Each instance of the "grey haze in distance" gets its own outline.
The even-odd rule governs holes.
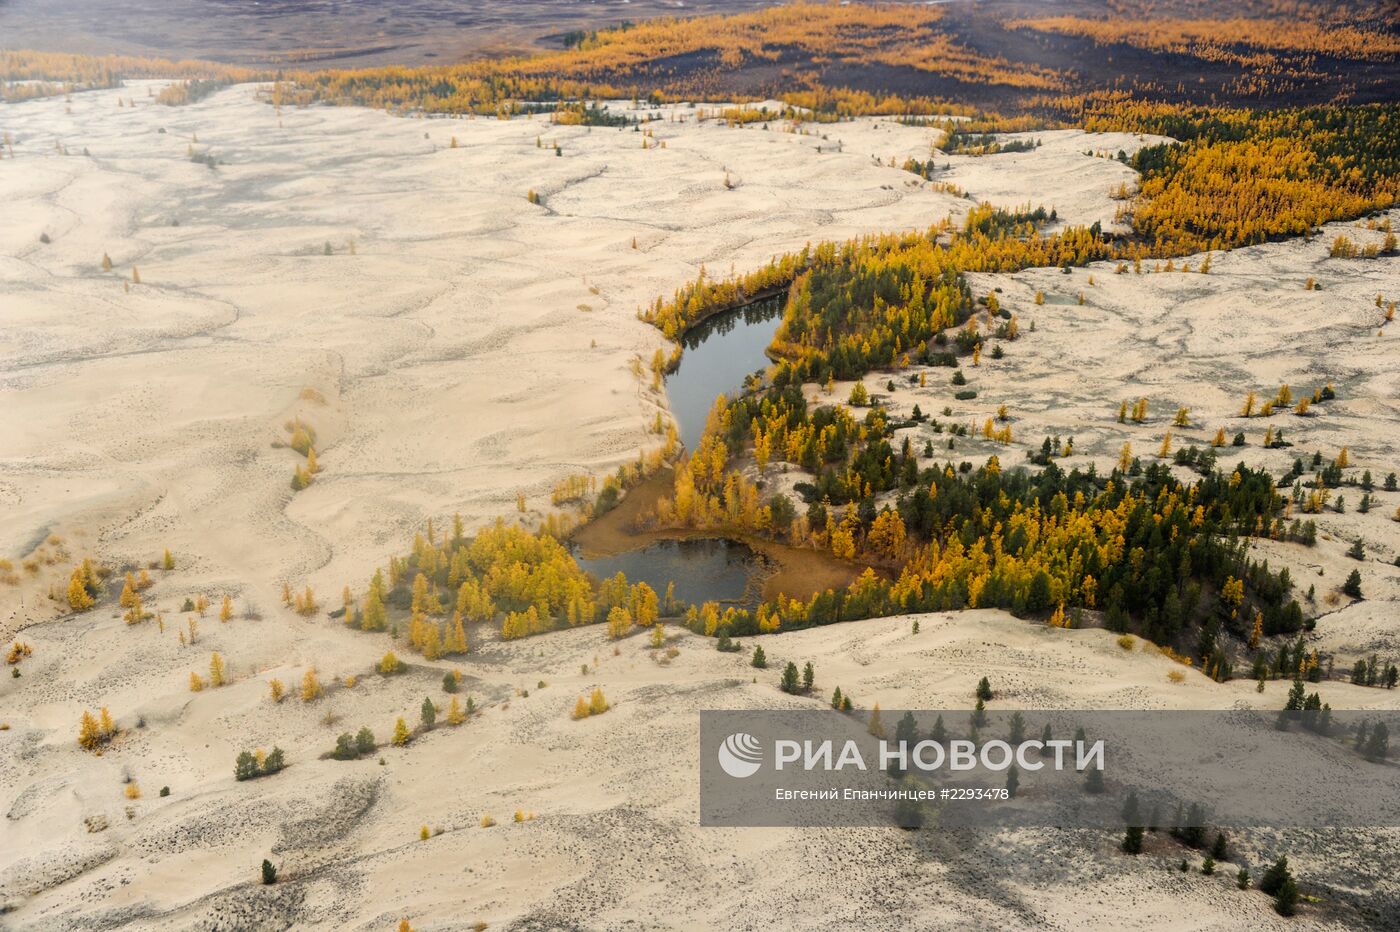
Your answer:
[[[773,4],[748,0],[421,0],[392,3],[381,0],[91,0],[0,0],[0,47],[95,54],[115,54],[167,58],[199,58],[255,67],[347,67],[446,64],[470,58],[561,47],[563,34],[571,30],[595,29],[648,18],[750,10]]]

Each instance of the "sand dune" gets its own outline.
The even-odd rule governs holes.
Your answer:
[[[1285,848],[1306,880],[1329,890],[1328,912],[1287,924],[1228,879],[1170,871],[1181,851],[1163,841],[1129,864],[1102,832],[1003,833],[987,837],[910,836],[894,830],[701,830],[696,824],[697,710],[816,704],[778,692],[775,675],[679,630],[672,659],[631,638],[614,650],[601,627],[506,643],[480,630],[460,671],[480,714],[353,763],[319,759],[340,733],[368,725],[384,743],[400,714],[412,722],[453,664],[417,662],[397,678],[369,674],[389,641],[281,607],[283,581],[329,596],[364,579],[430,518],[461,512],[472,525],[513,510],[518,490],[536,517],[563,476],[610,470],[656,442],[646,425],[666,401],[628,368],[663,343],[634,310],[697,275],[749,268],[810,241],[921,227],[986,197],[1007,206],[1046,202],[1065,222],[1111,222],[1124,165],[1083,153],[1141,145],[1135,138],[1050,132],[1031,154],[946,158],[967,199],[936,191],[888,162],[927,154],[939,132],[862,119],[807,135],[666,119],[650,126],[665,148],[642,149],[640,133],[513,120],[417,120],[350,108],[276,111],[239,86],[179,110],[156,106],[139,82],[125,89],[7,106],[16,157],[0,160],[0,394],[0,554],[18,561],[40,547],[54,560],[0,591],[0,633],[34,646],[21,680],[0,679],[0,800],[6,808],[0,896],[12,928],[390,928],[405,916],[419,929],[624,927],[1043,928],[1360,927],[1358,874],[1395,903],[1394,836],[1241,838],[1251,868]],[[1325,244],[1339,229],[1363,241],[1378,234],[1341,224],[1321,238],[1216,255],[1211,274],[1114,274],[1112,266],[974,277],[979,293],[998,286],[1027,331],[1001,359],[968,371],[979,398],[957,403],[941,369],[927,386],[881,393],[977,425],[1003,401],[1013,409],[1016,446],[961,440],[957,456],[1014,463],[1049,433],[1075,436],[1077,465],[1112,463],[1124,438],[1150,457],[1178,404],[1191,407],[1193,427],[1175,430],[1178,445],[1244,429],[1250,446],[1220,452],[1283,471],[1297,454],[1341,449],[1380,479],[1395,468],[1398,388],[1373,296],[1397,291],[1393,261],[1329,260]],[[991,676],[1006,707],[1278,708],[1288,684],[1215,683],[1151,651],[1124,651],[1102,630],[1047,630],[990,610],[909,618],[884,619],[764,637],[770,661],[813,661],[822,694],[839,685],[864,707],[965,707],[978,676]],[[1317,646],[1345,654],[1396,650],[1398,493],[1378,492],[1372,513],[1323,514],[1317,548],[1261,542],[1258,551],[1318,588]],[[110,605],[70,618],[45,593],[82,555],[142,566],[169,546],[178,559],[147,600],[167,621],[127,628]],[[1294,448],[1262,452],[1263,421],[1234,418],[1246,390],[1310,389],[1331,379],[1339,395],[1308,418],[1277,416]],[[294,496],[284,421],[312,422],[323,473]],[[80,710],[109,705],[124,733],[98,758],[73,743]],[[175,640],[186,595],[234,596],[234,619],[204,618],[194,647]],[[289,754],[286,773],[239,784],[232,777],[237,752],[277,745]],[[1396,693],[1328,682],[1323,694],[1335,707],[1396,707]],[[268,679],[295,687],[312,664],[331,689],[319,702],[269,701]],[[211,650],[227,659],[232,685],[191,694],[189,672],[206,673]],[[573,700],[600,685],[615,707],[601,718],[571,722]],[[1144,395],[1153,407],[1146,425],[1117,424],[1117,401]],[[1358,564],[1368,600],[1326,600]],[[284,884],[258,885],[264,856],[281,865]],[[1342,555],[1357,535],[1372,548],[1363,565]]]

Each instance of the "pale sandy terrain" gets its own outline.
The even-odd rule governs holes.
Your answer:
[[[517,489],[538,517],[555,482],[572,472],[605,472],[656,443],[646,424],[665,400],[629,369],[663,343],[634,310],[697,274],[749,268],[805,242],[922,226],[971,205],[888,165],[890,156],[926,155],[938,132],[864,120],[809,135],[664,121],[650,127],[667,148],[641,149],[641,134],[519,120],[421,121],[354,109],[274,110],[240,86],[184,109],[159,108],[142,86],[104,92],[6,107],[0,117],[16,144],[0,165],[0,554],[17,565],[51,532],[50,562],[0,590],[0,633],[33,645],[21,679],[0,678],[0,907],[0,928],[392,928],[405,916],[420,930],[491,928],[1164,928],[1359,927],[1352,905],[1375,885],[1395,902],[1394,836],[1324,835],[1237,839],[1252,870],[1283,849],[1330,903],[1286,924],[1229,879],[1168,871],[1182,851],[1164,840],[1129,862],[1102,831],[912,838],[896,830],[716,830],[697,827],[697,710],[818,705],[777,692],[776,677],[681,631],[666,664],[635,637],[614,650],[600,627],[506,644],[479,630],[460,670],[480,715],[358,763],[318,759],[340,733],[368,725],[382,741],[429,696],[445,708],[444,663],[417,662],[400,678],[368,675],[389,640],[281,608],[283,581],[331,596],[401,551],[426,518],[461,512],[471,524],[513,511]],[[1328,260],[1324,238],[1216,256],[1211,274],[1114,275],[1112,268],[978,277],[1035,329],[968,376],[980,397],[954,403],[945,370],[892,400],[979,424],[1002,401],[1012,405],[1015,447],[961,440],[958,456],[1016,461],[1048,431],[1076,437],[1076,463],[1111,463],[1124,439],[1149,456],[1179,403],[1199,425],[1176,435],[1207,441],[1218,423],[1251,436],[1242,456],[1282,471],[1295,453],[1341,448],[1379,481],[1398,467],[1393,334],[1377,338],[1376,292],[1400,293],[1394,261]],[[837,684],[865,705],[965,708],[978,676],[992,677],[1004,707],[1212,708],[1281,706],[1287,684],[1214,683],[1151,652],[1125,652],[1102,630],[1057,631],[984,611],[910,619],[883,619],[764,638],[771,663],[813,661],[823,697]],[[1317,645],[1346,654],[1397,650],[1396,492],[1365,516],[1349,512],[1322,516],[1319,546],[1258,545],[1326,597],[1355,563],[1341,553],[1357,533],[1372,546],[1362,571],[1367,598],[1320,621]],[[1134,140],[1050,134],[1036,153],[955,160],[959,185],[1008,205],[1052,202],[1066,221],[1112,219],[1110,189],[1132,173],[1083,150],[1129,147]],[[168,546],[179,562],[148,594],[168,625],[125,626],[111,604],[67,617],[44,594],[85,553],[117,566],[154,560]],[[1230,420],[1246,390],[1309,389],[1330,377],[1340,396],[1308,419],[1277,415],[1295,449],[1260,452],[1264,422]],[[323,473],[294,497],[283,422],[296,414],[315,424]],[[234,595],[235,619],[204,618],[193,648],[175,639],[187,594]],[[108,705],[124,732],[100,758],[74,744],[80,711]],[[269,702],[268,678],[295,686],[313,663],[325,683],[360,676],[314,704]],[[244,784],[232,780],[238,750],[284,748],[289,770]],[[1322,694],[1334,707],[1396,707],[1397,693],[1327,682]],[[219,650],[235,682],[194,695],[187,681]],[[567,710],[596,685],[615,706],[604,717],[574,723]],[[1149,396],[1149,424],[1117,425],[1118,399]],[[263,857],[281,865],[284,883],[258,885]],[[188,147],[219,160],[214,170],[188,160]],[[144,795],[123,796],[127,774]]]
[[[155,105],[135,82],[125,91],[79,94],[68,113],[59,98],[7,107],[4,117],[15,155],[0,162],[0,195],[8,208],[0,243],[5,306],[0,361],[3,382],[0,553],[22,557],[52,528],[68,536],[103,525],[102,539],[86,546],[119,562],[154,558],[168,545],[182,556],[183,584],[230,591],[251,608],[270,609],[284,579],[330,592],[366,573],[431,517],[460,512],[472,523],[511,510],[518,489],[537,507],[565,474],[609,471],[658,441],[645,430],[661,399],[630,372],[632,357],[650,358],[663,339],[634,316],[638,307],[692,279],[703,264],[718,275],[818,239],[922,226],[968,202],[920,189],[916,178],[851,155],[818,154],[814,137],[658,121],[651,129],[669,147],[642,150],[640,133],[552,127],[541,120],[410,120],[352,108],[276,112],[241,86],[180,110]],[[293,415],[315,426],[323,474],[313,488],[293,499],[288,483],[298,456],[272,447]],[[0,630],[19,622],[10,593],[0,589]],[[189,160],[190,150],[219,160],[215,170]],[[299,398],[305,387],[321,393],[325,404]],[[135,265],[143,284],[122,288]]]

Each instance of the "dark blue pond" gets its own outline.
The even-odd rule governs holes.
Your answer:
[[[746,376],[764,370],[770,363],[764,352],[772,340],[782,313],[784,296],[777,296],[707,320],[688,331],[682,339],[683,353],[679,368],[666,378],[666,388],[671,410],[679,426],[681,438],[688,450],[694,451],[703,432],[707,417],[718,395],[741,391]]]

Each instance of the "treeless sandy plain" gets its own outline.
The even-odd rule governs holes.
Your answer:
[[[1372,887],[1396,901],[1395,836],[1354,832],[1236,839],[1251,869],[1286,849],[1303,879],[1329,890],[1329,909],[1287,924],[1230,879],[1174,872],[1180,849],[1164,841],[1127,863],[1104,832],[1007,833],[974,837],[880,831],[698,829],[696,711],[802,705],[735,656],[677,629],[671,658],[633,637],[614,651],[601,626],[505,644],[481,630],[462,664],[416,662],[404,677],[366,676],[388,641],[282,608],[283,582],[331,601],[347,581],[357,587],[430,518],[461,512],[471,525],[514,512],[518,490],[537,519],[561,477],[609,470],[657,442],[646,428],[666,399],[631,370],[664,342],[634,311],[698,274],[750,268],[810,241],[921,227],[972,205],[889,165],[927,152],[938,131],[867,119],[806,134],[698,123],[693,109],[663,110],[648,149],[640,133],[527,120],[418,120],[351,108],[277,111],[241,86],[181,109],[158,107],[135,81],[126,88],[7,106],[2,117],[14,143],[0,162],[0,554],[14,561],[18,584],[0,586],[0,635],[33,645],[21,679],[0,679],[1,903],[13,928],[391,928],[405,916],[420,930],[510,927],[1078,928],[1093,920],[1122,928],[1357,927]],[[1284,471],[1294,455],[1341,450],[1380,480],[1396,468],[1400,386],[1376,294],[1400,297],[1394,260],[1331,260],[1325,244],[1339,231],[1367,243],[1381,235],[1348,223],[1317,239],[1216,254],[1210,274],[1093,268],[977,277],[978,291],[998,287],[1027,330],[1005,356],[968,372],[979,398],[956,403],[944,369],[890,400],[976,425],[1008,403],[1017,445],[961,440],[958,457],[1017,460],[1049,433],[1075,437],[1075,463],[1109,466],[1125,439],[1150,458],[1178,405],[1190,406],[1193,427],[1173,429],[1178,445],[1244,429],[1250,445],[1222,452]],[[1215,683],[1149,650],[1124,651],[1102,630],[1057,631],[984,612],[881,620],[764,637],[770,663],[814,661],[820,693],[839,685],[864,705],[965,708],[978,676],[990,676],[1005,707],[1279,708],[1288,684]],[[1397,493],[1380,492],[1366,515],[1322,514],[1319,546],[1257,545],[1318,595],[1317,646],[1348,656],[1397,650]],[[1049,133],[1034,153],[940,159],[972,198],[1055,206],[1062,221],[1111,223],[1128,167],[1084,152],[1132,150],[1136,137]],[[169,546],[178,562],[147,594],[167,625],[125,626],[111,603],[71,618],[47,594],[83,555],[143,566]],[[454,665],[480,714],[355,763],[318,759],[340,733],[368,725],[383,742],[400,714],[411,722]],[[1245,391],[1308,390],[1332,380],[1339,396],[1306,418],[1277,414],[1293,449],[1261,451],[1264,421],[1235,419]],[[315,425],[322,474],[294,496],[284,422],[295,416]],[[100,758],[74,744],[79,714],[108,705],[124,732]],[[233,597],[234,619],[204,618],[194,647],[176,640],[186,596]],[[294,686],[313,664],[325,684],[360,677],[314,703],[268,701],[270,677]],[[278,776],[235,783],[234,755],[278,745],[291,766]],[[1395,693],[1327,682],[1322,695],[1336,708],[1395,707]],[[191,694],[189,672],[206,673],[211,650],[228,661],[231,685]],[[601,685],[615,708],[599,719],[568,720],[575,698]],[[1119,399],[1149,397],[1146,424],[1117,424]],[[1366,601],[1333,596],[1350,568],[1361,568]],[[265,856],[281,866],[284,883],[261,887],[256,871]],[[1366,562],[1343,556],[1355,536],[1368,541]]]

